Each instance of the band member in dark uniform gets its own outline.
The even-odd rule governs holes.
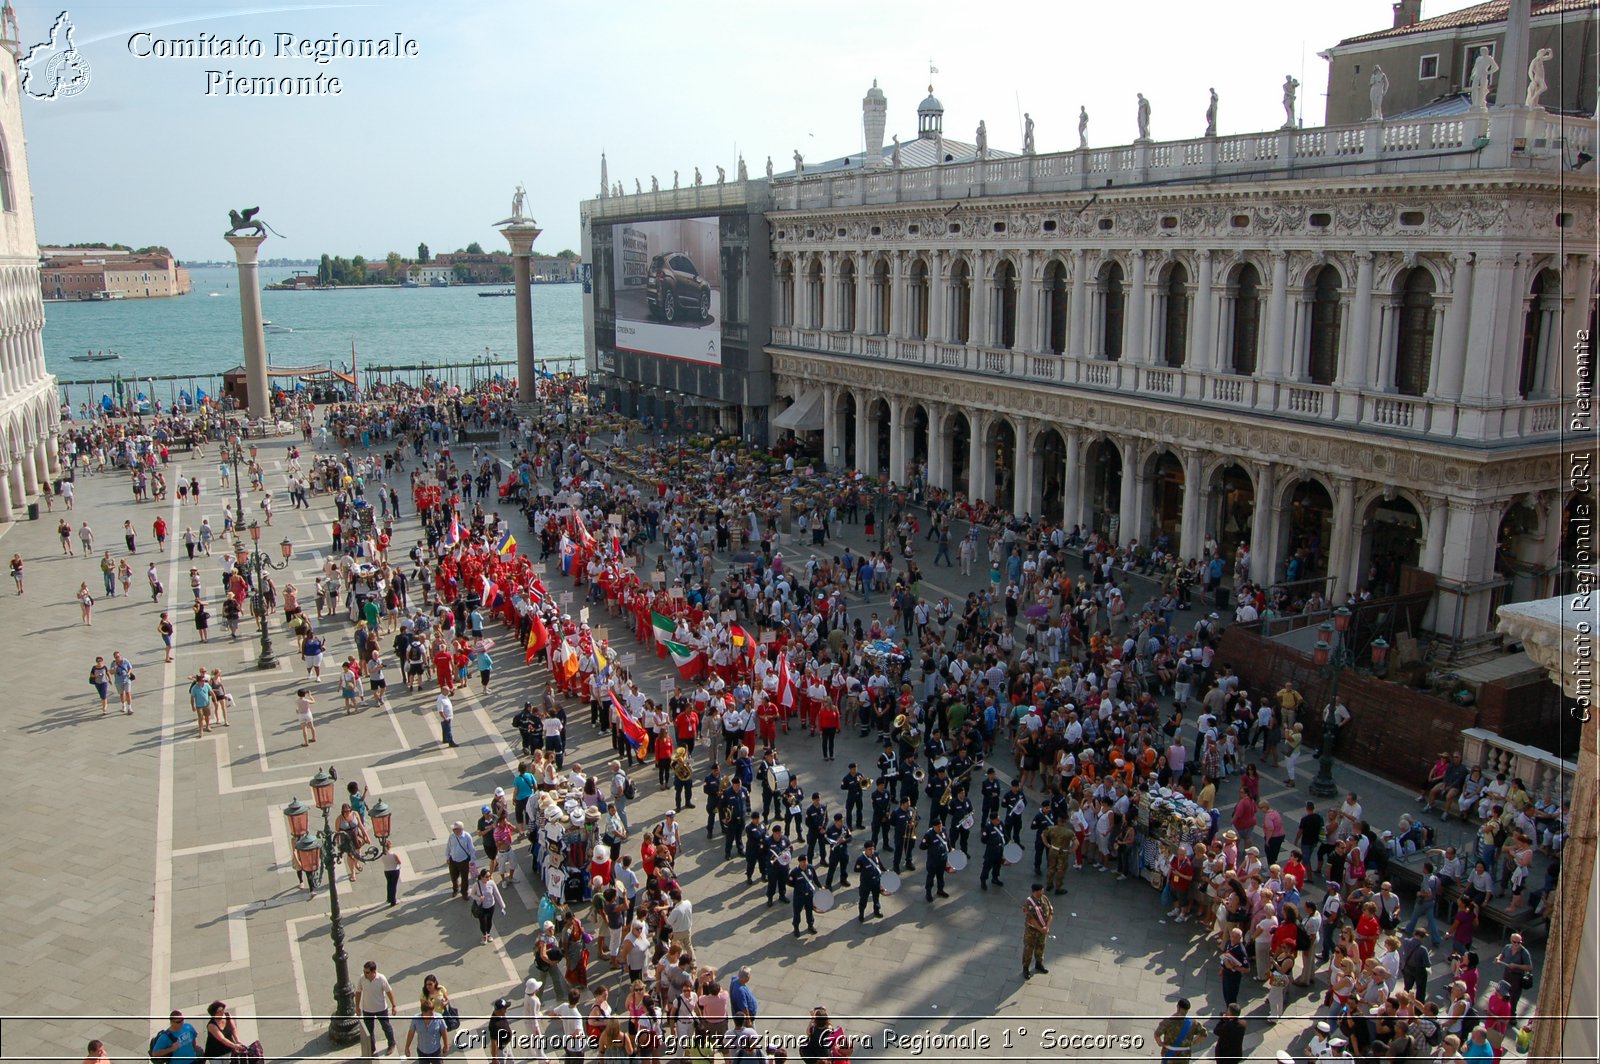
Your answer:
[[[1049,804],[1042,805],[1031,821],[1031,827],[1035,834],[1034,847],[1034,860],[1035,868],[1034,872],[1036,876],[1042,874],[1042,867],[1046,851],[1045,833],[1054,825],[1056,821]]]
[[[994,768],[989,768],[981,787],[981,813],[980,818],[983,823],[987,823],[991,816],[1000,810],[1000,797],[1003,789]]]
[[[934,900],[936,890],[940,898],[950,897],[945,890],[945,877],[949,847],[942,822],[935,820],[920,842],[920,848],[927,850],[925,887],[926,899],[930,902]]]
[[[987,891],[987,881],[992,878],[997,886],[1002,885],[1000,874],[1003,864],[1003,851],[1006,844],[1005,832],[1002,826],[999,813],[995,812],[981,829],[980,840],[985,848],[979,886]]]
[[[725,833],[725,860],[730,858],[736,848],[743,856],[744,848],[744,831],[749,810],[749,797],[739,779],[735,777],[727,793],[722,796],[720,803],[725,814],[722,819]]]
[[[848,843],[851,835],[843,813],[835,813],[832,824],[825,831],[825,848],[827,852],[827,872],[825,886],[832,891],[835,871],[839,874],[842,887],[850,886],[848,875]]]
[[[973,815],[973,806],[967,799],[967,788],[963,785],[956,787],[953,797],[947,808],[946,812],[950,827],[949,834],[952,848],[961,850],[964,854],[968,853],[970,833],[971,828],[963,825],[967,818]]]
[[[943,823],[946,811],[946,799],[950,785],[945,770],[941,768],[933,772],[932,777],[925,786],[925,791],[929,800],[929,823]]]
[[[915,866],[912,862],[912,851],[915,840],[912,823],[915,814],[912,808],[912,800],[908,797],[902,799],[898,807],[889,815],[894,837],[894,858],[893,867],[895,872],[901,872],[903,867],[908,870],[915,870]]]
[[[876,846],[870,840],[864,847],[862,855],[857,858],[854,866],[857,873],[858,897],[858,922],[864,922],[868,900],[872,903],[874,916],[881,917],[882,877],[883,869],[876,852]]]
[[[857,830],[864,830],[863,818],[864,792],[868,782],[866,777],[858,771],[856,763],[851,762],[841,785],[846,793],[845,815],[847,826]]]
[[[720,764],[713,762],[709,773],[704,777],[702,789],[705,796],[708,820],[707,827],[708,838],[713,838],[719,821],[719,799],[723,786],[723,776]]]
[[[745,833],[745,849],[746,879],[747,883],[753,883],[753,877],[758,868],[765,879],[767,872],[767,829],[760,813],[752,812]]]
[[[761,786],[761,813],[764,818],[770,818],[773,814],[773,808],[777,801],[778,791],[775,786],[774,774],[772,770],[776,765],[776,750],[768,748],[763,755],[763,759],[757,767],[756,774]]]
[[[788,901],[788,887],[792,847],[781,826],[773,825],[767,841],[767,871],[768,875],[767,904],[769,908],[773,905],[774,899]]]
[[[804,853],[796,856],[796,866],[789,873],[789,884],[792,889],[793,932],[795,936],[801,935],[800,919],[803,912],[807,922],[807,933],[816,933],[815,920],[814,896],[818,886],[815,873],[809,866],[808,858]]]
[[[817,855],[826,856],[823,834],[828,824],[828,816],[826,806],[822,803],[820,792],[813,792],[810,805],[806,809],[804,815],[806,834],[806,854],[809,861]]]
[[[1005,813],[1004,829],[1006,840],[1020,845],[1024,813],[1027,807],[1027,799],[1021,785],[1020,780],[1014,780],[1009,791],[1003,796],[1002,803]]]
[[[895,803],[887,787],[887,781],[881,777],[877,782],[871,796],[872,822],[871,840],[874,845],[889,845],[892,841],[890,833],[890,822]]]

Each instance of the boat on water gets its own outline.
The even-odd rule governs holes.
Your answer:
[[[69,360],[77,362],[100,362],[120,360],[121,354],[113,352],[100,352],[90,351],[83,355],[77,355],[69,356]]]
[[[276,324],[269,320],[262,321],[263,331],[271,333],[287,333],[294,332],[292,328],[284,325]]]
[[[515,295],[514,289],[510,288],[500,290],[482,291],[477,293],[479,297],[510,297]]]
[[[207,293],[209,297],[218,297],[222,294],[215,291]]]

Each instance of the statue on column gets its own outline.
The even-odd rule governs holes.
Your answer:
[[[1380,66],[1375,65],[1369,81],[1369,98],[1371,109],[1369,120],[1380,121],[1384,119],[1384,99],[1389,88],[1389,78]]]
[[[771,155],[769,155],[766,160],[766,165],[765,169],[766,173],[766,177],[769,181],[772,179],[774,172],[774,167]]]
[[[652,175],[651,182],[651,191],[654,193],[660,191],[659,181],[656,175]]]
[[[694,170],[693,184],[698,187],[702,185],[702,175],[699,167],[697,165]]]
[[[1150,117],[1151,111],[1149,102],[1142,93],[1137,93],[1137,127],[1138,133],[1137,140],[1146,141],[1150,140]]]
[[[900,169],[902,164],[901,155],[901,147],[898,135],[894,135],[892,139],[893,143],[891,155],[891,166],[895,169]]]
[[[1540,100],[1548,88],[1544,65],[1553,57],[1553,50],[1548,47],[1539,49],[1528,66],[1528,86],[1525,98],[1525,105],[1529,108],[1541,107]]]
[[[1471,110],[1480,112],[1486,111],[1488,98],[1494,75],[1499,71],[1499,65],[1487,48],[1478,48],[1470,73],[1469,88],[1471,100]]]
[[[1024,113],[1023,154],[1028,155],[1035,155],[1035,126],[1030,114]]]
[[[802,176],[804,172],[804,161],[802,153],[797,149],[795,149],[793,155],[795,173],[796,177]]]
[[[1209,90],[1209,102],[1206,112],[1206,120],[1205,137],[1215,137],[1217,133],[1217,114],[1219,98],[1214,87]]]
[[[253,207],[237,211],[229,210],[230,227],[225,236],[232,236],[244,229],[253,229],[253,236],[264,237],[267,229],[265,222],[254,217],[259,213],[260,207]]]
[[[736,172],[738,181],[743,182],[748,181],[747,165],[741,154],[738,158]]]
[[[635,181],[635,195],[642,195],[642,186],[640,180],[636,176]]]
[[[1086,106],[1081,105],[1078,120],[1079,149],[1082,150],[1088,148],[1087,137],[1087,130],[1089,122],[1089,117],[1087,113]]]
[[[679,171],[675,169],[673,172],[673,179],[672,188],[675,190],[679,188]]]
[[[1296,127],[1295,114],[1297,94],[1300,83],[1291,75],[1287,75],[1283,84],[1282,102],[1285,110],[1286,118],[1283,129],[1292,129]]]
[[[945,161],[945,154],[941,129],[935,133],[935,165],[942,165]]]
[[[512,202],[511,219],[515,222],[523,221],[526,195],[524,186],[520,183],[515,188]]]
[[[976,154],[978,159],[982,160],[987,158],[988,150],[986,123],[980,119],[976,132]]]
[[[600,180],[601,184],[601,195],[604,196],[609,192],[610,184],[608,176],[606,155],[602,151]]]
[[[726,179],[725,175],[725,171],[723,167],[719,165],[716,166],[717,174],[717,184],[720,185],[724,184]]]

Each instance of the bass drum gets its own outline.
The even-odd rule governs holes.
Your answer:
[[[947,869],[951,872],[959,872],[963,870],[967,867],[969,859],[967,855],[961,851],[955,850],[948,855],[947,862]]]
[[[824,888],[820,888],[815,891],[813,901],[814,908],[817,913],[827,913],[835,907],[836,901],[833,892]]]
[[[790,772],[786,766],[775,764],[770,767],[769,772],[772,778],[774,790],[781,792],[787,790],[790,780]]]
[[[1014,842],[1008,844],[1004,847],[1002,855],[1005,865],[1015,865],[1019,863],[1024,859],[1025,853],[1023,847],[1019,844]]]
[[[885,871],[882,876],[881,881],[882,892],[886,895],[892,895],[898,892],[902,884],[901,876],[897,873]]]

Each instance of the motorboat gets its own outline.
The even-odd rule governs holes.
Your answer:
[[[264,332],[275,333],[289,333],[294,332],[292,328],[284,325],[276,324],[269,320],[264,320],[262,324]]]
[[[118,360],[122,357],[119,353],[111,352],[96,352],[92,351],[82,355],[69,356],[69,360],[77,362],[102,362]]]
[[[515,295],[515,290],[511,288],[505,288],[507,289],[488,291],[481,291],[476,294],[481,297],[510,297]]]

